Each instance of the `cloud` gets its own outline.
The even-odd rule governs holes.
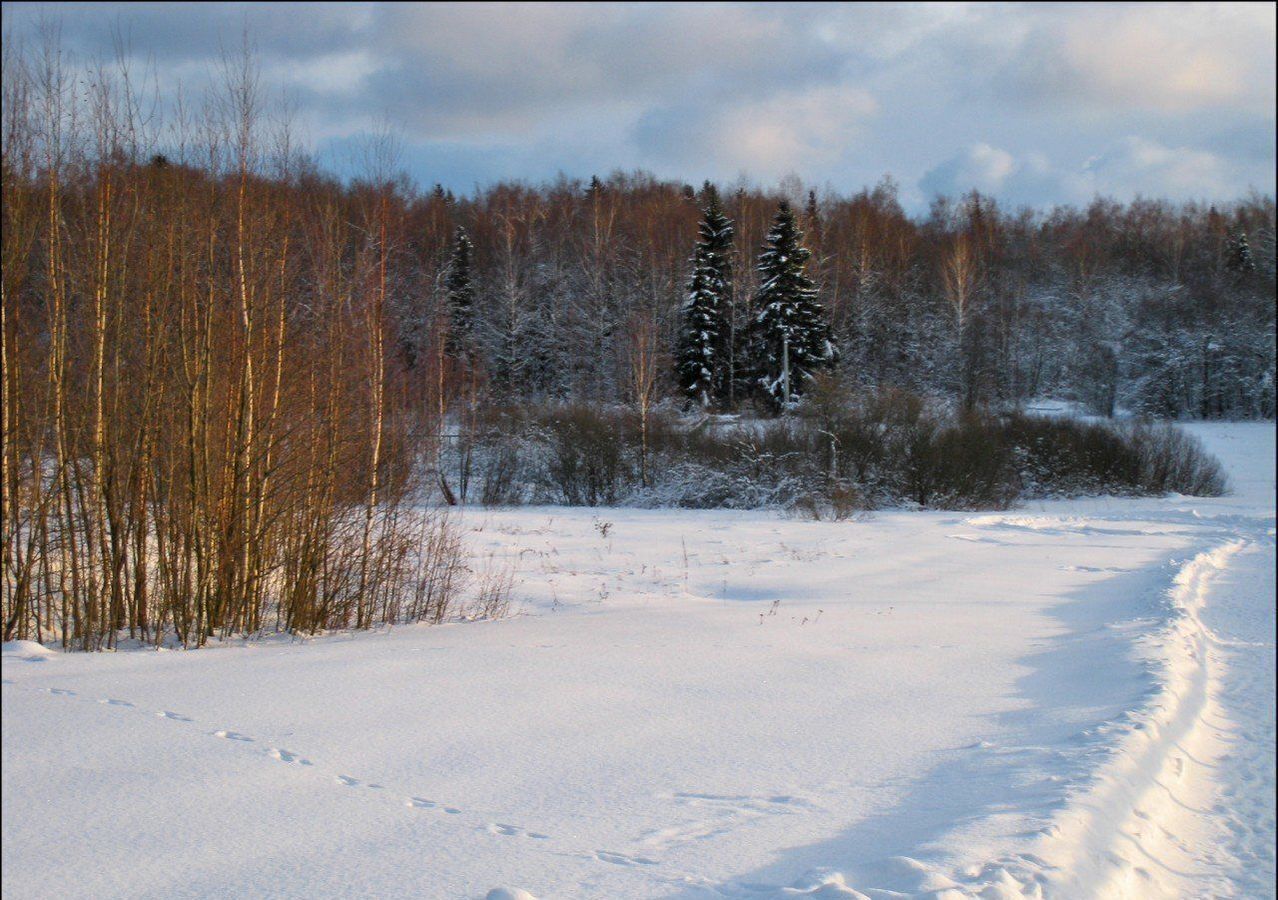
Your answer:
[[[1165,195],[1178,199],[1191,199],[1229,196],[1237,179],[1226,161],[1211,152],[1187,147],[1170,147],[1135,136],[1130,136],[1084,164],[1083,171],[1097,192],[1127,196],[1138,194],[1149,196]]]
[[[957,196],[974,189],[1013,204],[1037,204],[1050,197],[1052,202],[1080,204],[1100,194],[1128,201],[1137,196],[1162,197],[1174,200],[1231,199],[1245,192],[1248,186],[1260,186],[1255,168],[1204,149],[1184,146],[1175,147],[1137,136],[1125,136],[1099,153],[1078,162],[1057,166],[1039,152],[1019,156],[984,143],[974,144],[932,168],[919,181],[920,190],[928,197],[939,195]]]
[[[411,175],[462,189],[499,178],[642,168],[673,179],[732,178],[741,171],[768,180],[793,171],[810,181],[852,192],[890,172],[902,184],[905,203],[922,209],[930,194],[978,188],[1017,203],[1079,202],[1096,190],[1176,196],[1274,190],[1275,12],[1269,4],[783,4],[474,4],[84,3],[53,5],[4,2],[4,46],[33,41],[41,15],[59,18],[66,47],[80,57],[112,56],[113,33],[124,35],[137,72],[148,63],[162,98],[172,98],[180,82],[188,97],[216,79],[223,46],[236,48],[245,32],[256,48],[265,88],[293,95],[298,129],[321,147],[341,147],[388,121],[400,130]]]
[[[1185,4],[1168,7],[1105,5],[1089,7],[1083,16],[1067,9],[1054,9],[1030,18],[1030,27],[1004,73],[1007,92],[1031,103],[1056,102],[1119,111],[1137,108],[1173,114],[1224,108],[1272,112],[1274,97],[1275,7],[1271,4]]]
[[[957,193],[973,189],[988,193],[1002,191],[1009,177],[1020,167],[1015,158],[1008,152],[980,142],[942,163],[925,174],[919,184],[930,193]]]
[[[693,103],[655,110],[642,118],[636,129],[637,146],[654,159],[701,170],[712,169],[722,174],[743,170],[760,177],[776,178],[790,172],[837,162],[852,148],[866,121],[878,111],[878,103],[867,91],[850,85],[827,85],[796,91],[780,91],[763,98],[721,105]]]
[[[981,142],[966,148],[927,171],[919,181],[919,187],[923,195],[929,198],[939,195],[958,196],[973,190],[995,197],[1007,203],[1032,205],[1044,202],[1045,198],[1052,198],[1057,202],[1076,202],[1087,199],[1093,191],[1081,173],[1055,168],[1045,155],[1035,152],[1018,157],[1006,150]]]

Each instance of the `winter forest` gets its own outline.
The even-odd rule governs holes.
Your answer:
[[[457,900],[1272,899],[1275,895],[1275,612],[1276,258],[1273,3],[74,3],[4,0],[0,135],[0,718],[0,900],[418,897]]]
[[[40,50],[5,54],[3,139],[4,485],[5,638],[56,630],[92,647],[124,628],[150,634],[156,615],[185,642],[272,625],[288,630],[448,616],[454,576],[446,527],[412,499],[432,494],[437,502],[608,504],[865,508],[898,503],[965,507],[1003,505],[1020,495],[1198,487],[1217,481],[1204,461],[1150,467],[1148,447],[1178,458],[1175,433],[1150,426],[1048,425],[1016,417],[1031,398],[1062,398],[1101,418],[1121,409],[1149,419],[1261,419],[1274,417],[1275,201],[1261,196],[1188,204],[1097,199],[1084,209],[1008,210],[978,193],[937,198],[925,217],[906,216],[890,180],[848,195],[787,178],[779,187],[662,181],[640,172],[542,184],[498,183],[465,196],[417,186],[398,172],[392,135],[366,142],[362,175],[343,180],[320,169],[298,145],[261,87],[252,53],[226,56],[220,90],[159,116],[127,70],[73,65],[50,40]],[[1062,441],[1103,451],[1051,455]],[[440,553],[408,552],[425,540]]]

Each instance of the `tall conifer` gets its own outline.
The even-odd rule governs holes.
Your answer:
[[[731,223],[723,213],[714,187],[708,184],[703,191],[705,206],[693,258],[693,271],[683,308],[677,359],[678,381],[685,395],[704,408],[723,401],[727,391],[731,304],[731,255],[733,232]]]
[[[446,280],[449,321],[446,349],[450,355],[469,359],[475,352],[474,317],[474,302],[475,294],[471,273],[471,261],[473,246],[464,229],[459,227],[456,232]]]
[[[803,237],[789,204],[783,201],[780,205],[759,260],[760,286],[754,306],[758,311],[752,324],[751,355],[758,386],[777,407],[783,408],[800,399],[812,374],[833,364],[835,356],[825,312],[817,300],[815,286],[804,272],[810,253],[802,244]]]

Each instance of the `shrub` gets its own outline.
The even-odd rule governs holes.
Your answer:
[[[558,490],[563,504],[575,506],[613,505],[617,502],[621,485],[627,474],[626,446],[632,429],[625,415],[582,404],[553,407],[540,421],[549,446],[548,473],[553,484]]]
[[[1139,482],[1146,492],[1161,493],[1171,491],[1192,496],[1220,496],[1227,491],[1227,480],[1219,461],[1205,450],[1198,438],[1168,424],[1137,423],[1123,428],[1122,433],[1137,455],[1139,466]]]
[[[1013,454],[997,420],[968,415],[955,424],[941,428],[934,438],[933,461],[935,468],[933,480],[933,505],[952,509],[1007,508],[1019,497],[1019,480],[1013,464]]]
[[[908,392],[885,390],[854,400],[831,385],[818,385],[796,417],[747,421],[703,416],[692,422],[665,409],[653,413],[648,424],[649,480],[642,485],[637,462],[640,438],[633,415],[623,410],[582,405],[548,407],[530,412],[511,410],[487,418],[474,461],[480,496],[485,504],[543,502],[590,506],[622,504],[650,507],[725,508],[783,508],[821,519],[844,519],[862,510],[908,502],[925,507],[958,509],[1005,508],[1025,497],[1062,497],[1104,493],[1136,495],[1170,491],[1212,495],[1225,489],[1219,464],[1191,437],[1171,426],[1133,425],[1055,417],[973,414],[958,417]]]
[[[868,508],[863,496],[856,486],[847,482],[837,482],[827,486],[824,490],[804,494],[795,501],[791,509],[816,521],[844,521],[854,517]]]
[[[1032,496],[1072,496],[1105,492],[1125,494],[1140,490],[1139,459],[1134,449],[1118,430],[1107,424],[1062,418],[1013,415],[1005,419],[1006,438],[1017,458],[1025,493]]]

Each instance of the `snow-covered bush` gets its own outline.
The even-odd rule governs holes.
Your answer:
[[[629,416],[612,410],[583,404],[552,407],[540,420],[541,429],[548,443],[547,471],[551,482],[558,490],[561,503],[577,506],[615,505],[621,497],[626,483],[634,477],[629,452],[636,444]]]
[[[906,504],[939,509],[1003,509],[1023,499],[1104,494],[1135,495],[1168,492],[1212,495],[1224,491],[1218,463],[1175,426],[1121,425],[1097,420],[1012,414],[960,414],[905,391],[881,391],[858,398],[817,388],[795,417],[752,420],[685,419],[667,409],[651,415],[648,427],[649,472],[644,480],[639,463],[641,437],[633,415],[623,408],[557,405],[490,416],[484,434],[474,442],[472,496],[487,504],[533,503],[698,508],[788,508],[820,518],[846,518],[857,511]]]
[[[1121,434],[1137,455],[1139,466],[1139,483],[1146,493],[1174,492],[1194,496],[1219,496],[1227,491],[1227,482],[1221,463],[1205,450],[1198,438],[1166,423],[1137,423],[1123,427]]]

